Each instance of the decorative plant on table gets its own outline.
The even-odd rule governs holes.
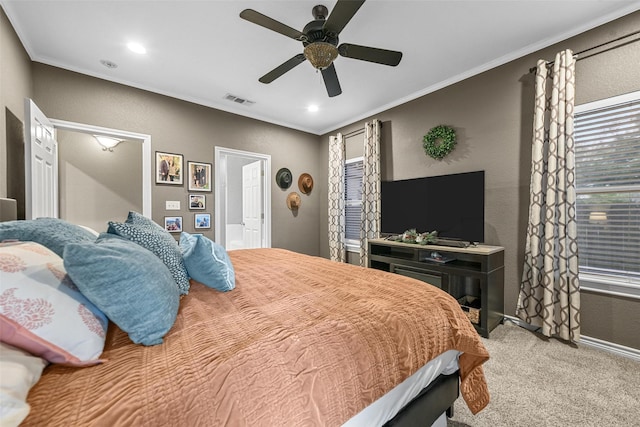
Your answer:
[[[423,245],[434,243],[437,238],[438,232],[436,231],[422,233],[418,233],[415,229],[409,229],[404,232],[401,236],[401,241],[405,243],[411,243]]]

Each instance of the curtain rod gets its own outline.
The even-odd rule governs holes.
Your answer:
[[[362,133],[364,133],[365,128],[361,128],[345,134],[344,133],[343,137],[346,138],[352,137]]]
[[[352,137],[365,132],[365,128],[363,127],[342,135],[345,138]],[[383,126],[383,122],[382,121],[378,121],[380,122],[380,128],[384,127]]]
[[[615,46],[609,47],[601,51],[590,54],[583,56],[583,54],[593,50],[598,49],[607,45],[614,43],[632,36],[640,34],[640,30],[639,30],[617,38],[583,50],[574,54],[574,58],[578,61],[610,51],[635,42],[640,41],[640,38],[630,40]],[[535,73],[537,68],[532,66],[529,70],[530,73]],[[553,65],[555,61],[547,61],[547,66]]]

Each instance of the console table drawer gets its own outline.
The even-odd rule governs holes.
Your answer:
[[[435,272],[432,275],[424,271],[417,271],[414,269],[405,266],[392,264],[390,268],[390,272],[409,277],[422,281],[442,289],[442,275]]]

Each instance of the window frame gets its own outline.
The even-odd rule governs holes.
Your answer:
[[[364,165],[364,159],[363,155],[358,157],[350,158],[345,161],[345,172],[344,176],[345,188],[345,227],[346,227],[346,209],[347,206],[362,206],[362,198],[358,201],[353,200],[347,201],[346,197],[347,179],[346,172],[346,168],[348,164],[356,163],[360,162]],[[346,228],[345,229],[345,234],[344,241],[345,247],[348,252],[360,252],[360,243],[359,239],[346,239]]]
[[[585,273],[579,272],[580,289],[584,291],[620,296],[628,298],[640,299],[640,281],[630,277],[626,277],[614,274],[598,273]],[[575,106],[574,111],[576,115],[581,113],[635,101],[640,101],[640,91],[636,91],[625,94],[583,104]],[[640,190],[640,182],[636,185],[622,186],[612,187],[605,190],[587,188],[580,190],[576,187],[576,195],[582,194],[611,192],[623,190],[626,192]]]

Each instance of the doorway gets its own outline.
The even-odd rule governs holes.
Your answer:
[[[58,149],[54,134],[59,131],[68,131],[80,134],[109,136],[121,140],[130,140],[134,145],[141,144],[142,158],[138,157],[140,164],[138,173],[134,173],[132,181],[137,181],[141,187],[142,201],[142,213],[147,217],[151,218],[151,139],[150,135],[131,132],[47,118],[31,99],[25,98],[26,131],[24,135],[24,173],[20,174],[21,186],[24,190],[23,202],[25,219],[30,219],[41,216],[59,217],[58,206]],[[37,162],[43,153],[47,155],[47,167],[43,167],[45,162]],[[73,190],[78,191],[82,194],[82,187]],[[49,144],[42,144],[44,140],[52,142]],[[79,202],[86,204],[86,199]],[[86,163],[81,160],[77,164]],[[18,200],[19,206],[22,201]]]
[[[244,248],[271,247],[271,188],[269,184],[269,177],[271,173],[271,156],[269,155],[238,150],[221,147],[214,147],[215,171],[215,241],[224,246],[227,250]],[[249,182],[249,176],[253,177]]]
[[[86,218],[82,221],[96,230],[105,229],[104,218],[115,218],[123,215],[116,215],[109,209],[103,209],[102,215],[95,211],[99,205],[98,201],[113,205],[110,209],[118,209],[118,205],[138,205],[133,200],[119,199],[123,196],[117,190],[118,184],[111,192],[107,177],[113,175],[113,171],[105,170],[101,179],[99,174],[86,172],[101,166],[97,158],[93,163],[89,161],[89,157],[85,154],[86,160],[85,164],[69,164],[62,178],[60,184],[64,184],[67,177],[68,196],[69,200],[63,200],[60,207],[62,216],[72,216],[68,219],[79,221],[79,217]],[[151,136],[127,131],[53,119],[49,119],[58,133],[62,134],[69,143],[92,144],[99,147],[93,135],[109,136],[123,141],[111,150],[120,155],[125,154],[128,149],[132,154],[141,149],[141,154],[134,155],[142,161],[136,165],[137,170],[127,171],[131,176],[131,182],[140,182],[142,188],[131,194],[141,194],[141,213],[151,219],[151,163],[152,159],[151,148]],[[94,197],[96,203],[88,203],[84,206],[78,202],[77,197]],[[75,209],[75,214],[70,211],[64,211],[67,205]],[[107,156],[115,153],[103,153]],[[92,188],[100,191],[87,190]],[[118,171],[119,165],[114,168]]]

